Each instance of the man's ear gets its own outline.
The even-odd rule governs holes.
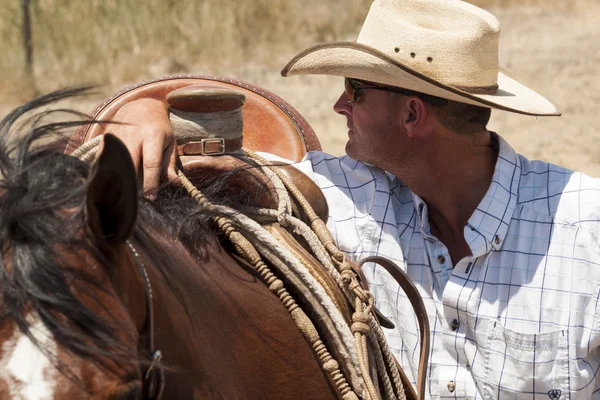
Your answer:
[[[409,137],[414,137],[423,125],[426,119],[429,112],[427,105],[420,97],[412,96],[407,99],[405,110],[406,111],[403,119],[403,123],[408,136]]]
[[[108,134],[104,135],[104,144],[102,152],[94,165],[86,191],[86,202],[88,221],[98,243],[116,244],[125,242],[131,235],[136,219],[138,202],[137,183],[134,166],[128,151],[124,144],[113,135]]]

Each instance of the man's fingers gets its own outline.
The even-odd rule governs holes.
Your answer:
[[[160,100],[149,98],[143,98],[124,105],[117,113],[114,120],[124,124],[114,126],[115,135],[121,139],[129,151],[137,172],[143,173],[143,189],[149,198],[154,198],[160,181],[161,173],[165,173],[168,167],[163,161],[163,156],[171,161],[171,153],[165,150],[175,148],[172,146],[173,134],[168,115],[168,106]]]
[[[164,136],[162,137],[156,135],[151,137],[147,137],[143,144],[142,152],[143,154],[142,160],[143,172],[143,188],[144,192],[148,198],[152,199],[155,197],[159,182],[161,173],[163,150],[163,142]]]
[[[174,139],[167,148],[163,156],[164,161],[167,166],[163,166],[163,171],[167,170],[166,171],[166,175],[167,179],[171,184],[175,185],[179,185],[179,178],[177,174],[177,155],[176,144]]]

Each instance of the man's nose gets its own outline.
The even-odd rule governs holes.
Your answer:
[[[351,103],[348,102],[348,98],[345,93],[346,92],[342,92],[340,96],[333,106],[334,111],[339,114],[344,115],[350,115],[351,113],[352,107]]]

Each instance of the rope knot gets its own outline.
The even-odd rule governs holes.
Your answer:
[[[270,285],[269,288],[271,291],[275,293],[284,288],[283,282],[279,279],[275,279]]]
[[[352,266],[350,264],[345,258],[341,264],[339,264],[339,266],[340,272],[344,272],[349,271],[353,272]]]
[[[289,227],[290,223],[288,214],[284,212],[279,212],[277,215],[277,221],[282,227],[287,228]]]
[[[339,365],[337,361],[333,359],[330,359],[330,360],[324,363],[323,366],[324,370],[329,373],[337,370],[338,368],[339,370]]]
[[[369,315],[368,313],[364,312],[354,312],[352,316],[352,321],[354,322],[358,322],[366,324],[368,324],[370,320]]]
[[[368,292],[359,287],[353,289],[354,294],[365,304],[370,305],[369,303],[370,297],[369,298],[370,292]],[[355,286],[359,286],[358,284]]]
[[[359,333],[364,335],[368,335],[370,331],[369,322],[369,315],[365,312],[358,312],[358,311],[353,314],[352,319],[353,322],[351,326],[351,331],[354,333]]]

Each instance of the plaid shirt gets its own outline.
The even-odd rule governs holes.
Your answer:
[[[502,138],[496,136],[498,147],[498,156],[492,183],[463,231],[473,254],[453,266],[447,249],[431,232],[425,203],[397,178],[381,170],[345,157],[335,157],[319,152],[311,152],[297,166],[320,186],[329,204],[328,226],[341,248],[353,261],[376,253],[393,260],[406,271],[419,289],[427,309],[431,331],[431,350],[428,371],[427,398],[572,399],[600,398],[600,382],[597,378],[600,358],[600,180],[543,162],[529,160],[517,154]],[[379,309],[396,324],[394,330],[385,330],[389,345],[410,379],[415,383],[419,358],[418,324],[410,303],[393,279],[379,267],[367,264],[363,268]]]

